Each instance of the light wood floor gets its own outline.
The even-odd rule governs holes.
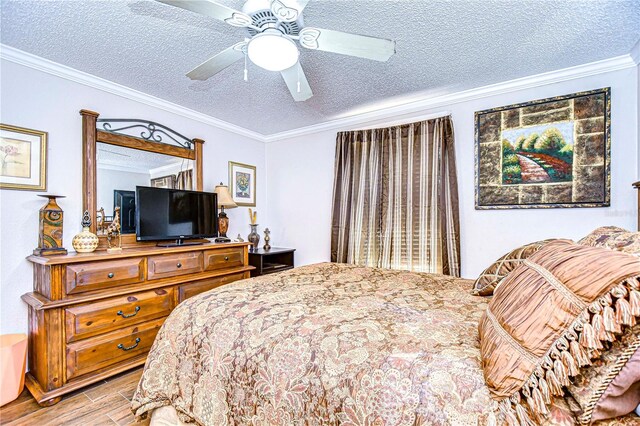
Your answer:
[[[45,425],[49,426],[60,425],[70,426],[135,425],[149,425],[149,420],[136,421],[130,409],[130,401],[133,395],[142,372],[142,367],[100,382],[63,397],[62,401],[52,407],[40,407],[31,396],[29,392],[25,389],[18,399],[0,408],[0,425]]]

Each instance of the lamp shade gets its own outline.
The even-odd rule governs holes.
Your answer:
[[[227,185],[223,185],[221,181],[221,183],[215,187],[214,191],[217,195],[217,199],[218,207],[233,208],[237,207],[237,205],[232,198]]]

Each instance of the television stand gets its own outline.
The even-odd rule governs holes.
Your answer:
[[[182,239],[178,239],[174,241],[176,242],[167,243],[167,242],[162,243],[162,242],[157,244],[157,247],[172,247],[191,246],[202,245],[203,243],[204,242],[192,241],[186,241]]]

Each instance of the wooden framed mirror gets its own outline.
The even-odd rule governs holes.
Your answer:
[[[107,248],[106,236],[103,232],[116,205],[120,206],[122,211],[121,228],[129,233],[122,232],[122,248],[156,244],[136,242],[134,219],[135,211],[134,197],[135,185],[179,188],[203,191],[202,157],[203,139],[190,139],[167,127],[151,121],[135,119],[101,119],[96,111],[81,110],[83,151],[83,211],[87,210],[92,218],[91,231],[97,234],[100,240],[98,250]],[[140,136],[133,136],[136,131]]]

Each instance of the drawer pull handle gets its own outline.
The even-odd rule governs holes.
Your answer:
[[[110,280],[112,278],[116,275],[112,272],[109,272],[111,273],[107,273],[109,274],[107,275]]]
[[[225,261],[228,261],[229,259],[228,255],[227,257],[226,255],[224,258]]]
[[[130,314],[124,314],[122,310],[117,311],[117,315],[119,315],[123,317],[123,318],[127,318],[134,317],[140,310],[140,306],[136,306],[134,310],[134,313]]]
[[[182,264],[181,263],[177,263],[176,267],[177,265],[177,268],[181,268],[182,266]]]
[[[117,348],[120,349],[122,349],[124,351],[128,351],[137,347],[141,339],[139,337],[135,339],[135,344],[131,346],[127,347],[125,347],[122,343],[118,344]]]

